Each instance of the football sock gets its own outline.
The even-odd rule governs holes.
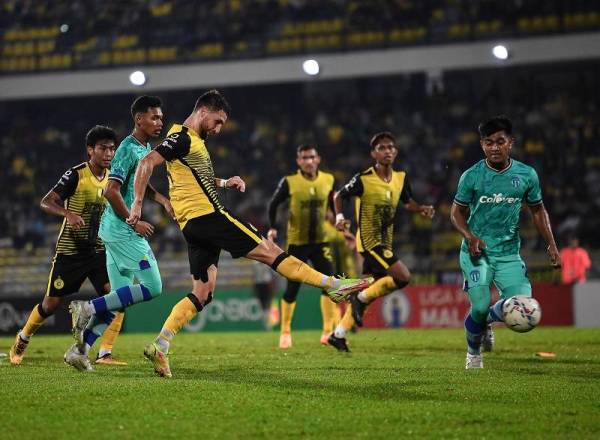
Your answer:
[[[468,349],[468,353],[472,355],[479,355],[482,353],[480,352],[481,338],[483,337],[486,327],[485,323],[483,324],[476,321],[472,318],[471,313],[469,313],[465,320],[464,326],[465,330]]]
[[[500,299],[500,300],[490,307],[488,315],[487,320],[488,323],[495,322],[503,322],[502,314],[503,306],[506,300],[507,299]]]
[[[294,312],[296,306],[296,302],[289,303],[285,299],[281,299],[281,333],[291,333],[291,324]]]
[[[315,270],[305,263],[295,257],[284,252],[277,257],[271,266],[277,272],[289,280],[303,283],[325,289],[338,289],[341,285],[340,280],[332,276],[325,275]]]
[[[120,332],[122,325],[124,317],[124,312],[117,312],[114,318],[110,324],[104,332],[99,351],[99,356],[101,357],[112,352],[113,347],[116,339]]]
[[[104,333],[107,328],[111,323],[115,317],[115,314],[112,312],[102,312],[104,313],[99,313],[92,317],[91,321],[86,328],[83,333],[84,345],[84,354],[89,354],[90,349],[98,338]]]
[[[142,284],[121,287],[112,291],[108,294],[90,301],[90,303],[93,308],[93,313],[102,313],[108,311],[116,311],[137,303],[151,300],[155,295],[152,294],[151,290]]]
[[[20,331],[20,336],[23,340],[28,341],[31,336],[35,333],[44,322],[52,314],[48,314],[43,310],[42,303],[35,305],[30,315],[21,332]]]
[[[344,338],[348,330],[352,328],[356,324],[352,316],[352,308],[349,303],[343,317],[340,322],[336,327],[334,333],[336,337],[340,338]]]
[[[333,331],[335,323],[337,323],[335,318],[336,316],[335,309],[337,309],[337,305],[326,295],[320,295],[320,301],[321,311],[323,323],[323,333],[329,334]]]
[[[379,297],[384,296],[392,292],[398,288],[397,284],[392,277],[389,275],[378,279],[370,286],[359,294],[359,300],[365,303],[370,303]]]
[[[196,296],[190,293],[176,304],[173,308],[169,316],[163,325],[163,327],[160,332],[155,341],[158,346],[164,353],[168,353],[170,343],[173,338],[185,324],[191,320],[198,313],[212,300],[212,295],[210,292],[207,300],[204,305],[200,303]]]

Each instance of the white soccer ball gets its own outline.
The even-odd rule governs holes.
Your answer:
[[[541,319],[541,308],[537,300],[531,297],[521,296],[515,296],[506,300],[503,305],[503,319],[506,326],[514,331],[522,333],[530,331],[538,325]]]

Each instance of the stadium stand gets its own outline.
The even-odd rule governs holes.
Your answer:
[[[210,61],[217,59],[234,59],[320,52],[330,52],[515,37],[595,30],[600,28],[600,8],[594,0],[563,1],[555,0],[509,0],[501,2],[486,0],[442,0],[430,1],[404,0],[363,2],[354,0],[239,0],[190,2],[182,0],[88,1],[42,0],[6,0],[0,6],[0,73],[81,69],[121,66]]]

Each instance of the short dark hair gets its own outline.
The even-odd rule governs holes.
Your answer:
[[[512,122],[507,116],[503,115],[499,115],[488,119],[480,123],[478,127],[478,131],[482,139],[491,135],[496,132],[503,131],[508,135],[512,135]]]
[[[87,132],[86,137],[86,145],[93,147],[101,140],[112,140],[116,145],[117,141],[117,137],[115,132],[112,128],[105,126],[100,125],[96,125]]]
[[[375,134],[372,138],[370,142],[370,144],[371,150],[375,149],[375,147],[381,140],[386,138],[389,139],[395,144],[396,142],[394,135],[390,132],[388,131],[383,131],[385,132],[380,132]]]
[[[318,155],[318,150],[316,145],[314,144],[300,144],[297,148],[296,153],[297,151],[297,155],[300,155],[300,153],[314,149],[317,153]]]
[[[198,110],[201,107],[205,107],[212,111],[219,111],[223,110],[229,116],[231,109],[229,104],[223,96],[215,88],[206,92],[199,97],[196,102],[194,109],[194,111]]]
[[[149,108],[162,107],[162,102],[160,98],[156,96],[143,95],[135,99],[131,106],[131,114],[134,119],[137,113],[143,113],[147,112]]]

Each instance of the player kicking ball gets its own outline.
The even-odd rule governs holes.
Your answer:
[[[479,124],[480,144],[486,157],[464,172],[459,181],[457,191],[451,210],[451,222],[464,237],[460,251],[460,264],[464,279],[464,289],[469,298],[471,309],[465,320],[465,328],[467,344],[466,369],[483,368],[482,350],[491,351],[494,344],[494,337],[490,323],[503,321],[503,308],[506,300],[515,296],[531,297],[532,291],[525,264],[520,255],[519,221],[522,203],[526,204],[531,212],[535,226],[545,241],[552,266],[560,267],[560,256],[552,232],[548,213],[544,207],[538,175],[533,168],[510,157],[510,153],[515,141],[510,120],[504,116],[497,116]],[[490,308],[490,286],[492,282],[498,287],[501,299]]]

